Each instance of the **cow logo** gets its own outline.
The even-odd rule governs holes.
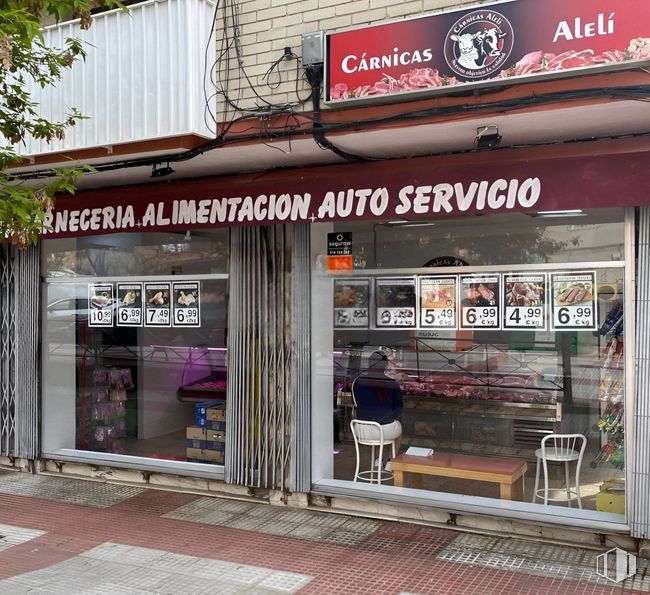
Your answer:
[[[449,31],[445,40],[444,54],[448,65],[459,77],[469,80],[476,80],[486,78],[496,71],[502,69],[512,50],[514,42],[514,31],[508,19],[498,12],[487,10],[475,10],[458,19]]]

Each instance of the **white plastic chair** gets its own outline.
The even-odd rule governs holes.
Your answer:
[[[583,456],[586,446],[586,437],[581,434],[549,434],[542,439],[541,448],[536,450],[536,475],[532,503],[538,498],[543,499],[545,506],[549,501],[564,501],[564,498],[549,498],[548,461],[564,462],[565,466],[566,498],[569,507],[571,507],[572,494],[576,496],[579,508],[582,508],[580,493],[580,472]],[[577,461],[575,475],[575,489],[570,488],[570,471],[569,466],[572,461]],[[544,475],[544,487],[539,489],[540,469],[540,460]]]
[[[366,481],[371,483],[375,482],[379,484],[393,478],[393,474],[382,469],[383,461],[383,452],[384,446],[390,445],[392,449],[392,458],[396,456],[395,440],[384,440],[383,431],[381,425],[376,422],[363,420],[353,419],[350,423],[352,434],[354,439],[356,454],[356,465],[354,481]],[[365,446],[371,446],[371,466],[369,470],[360,471],[360,445]],[[375,447],[378,447],[378,458],[375,457]],[[370,434],[378,437],[376,439],[368,438]]]

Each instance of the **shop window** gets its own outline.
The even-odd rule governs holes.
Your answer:
[[[624,515],[625,483],[624,373],[625,361],[623,318],[625,283],[623,210],[589,212],[580,218],[544,219],[518,214],[409,223],[391,222],[336,224],[327,231],[352,232],[353,271],[331,275],[323,264],[327,248],[325,239],[313,254],[315,287],[320,288],[316,304],[331,307],[331,332],[321,331],[314,339],[317,353],[326,350],[325,340],[331,340],[332,368],[320,362],[316,368],[316,383],[329,383],[329,391],[316,389],[317,399],[333,399],[333,451],[330,478],[353,481],[357,459],[350,423],[353,419],[376,421],[392,436],[392,418],[401,422],[396,443],[398,457],[387,466],[385,489],[398,484],[422,490],[533,502],[537,455],[546,436],[576,435],[566,447],[580,453],[584,436],[585,449],[580,462],[579,490],[582,509]],[[552,438],[543,443],[550,484],[548,505],[578,507],[576,491],[576,460],[570,460],[569,497],[565,488],[565,457],[554,457]],[[370,470],[370,448],[361,446],[360,469]],[[538,505],[544,506],[544,473],[541,459]],[[402,396],[398,405],[391,395],[395,385]],[[388,443],[383,458],[392,459]],[[321,308],[316,328],[323,324]],[[501,479],[485,480],[486,473]]]
[[[225,417],[227,374],[227,315],[228,309],[227,234],[220,230],[187,239],[185,234],[176,234],[179,246],[190,245],[187,249],[170,253],[171,237],[162,238],[167,244],[157,244],[146,234],[120,234],[85,239],[44,241],[44,264],[48,279],[44,286],[43,345],[43,451],[51,454],[64,450],[83,451],[101,456],[127,455],[171,461],[223,464],[225,445]],[[163,234],[150,234],[160,240]]]

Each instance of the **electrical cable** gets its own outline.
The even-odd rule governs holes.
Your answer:
[[[343,132],[381,124],[410,121],[434,117],[465,115],[472,118],[483,111],[504,113],[561,102],[601,98],[647,101],[650,97],[650,85],[609,89],[603,88],[564,92],[558,92],[486,103],[428,108],[361,120],[350,120],[335,122],[317,122],[319,135],[335,132]],[[222,136],[211,140],[203,145],[182,153],[117,161],[92,166],[97,172],[136,167],[150,166],[164,161],[170,163],[187,161],[207,152],[230,144],[260,139],[260,132],[248,134],[237,134],[230,137]],[[287,129],[286,125],[277,131],[267,130],[264,135],[267,140],[301,136],[313,136],[315,126]],[[15,179],[32,179],[50,177],[56,174],[52,169],[14,174]],[[635,134],[609,135],[561,142],[577,142],[630,137],[649,136],[650,132],[640,132]],[[559,144],[558,141],[517,145],[504,145],[495,150],[527,146],[544,146]],[[227,129],[231,128],[234,123],[248,120],[251,116],[244,116],[232,120]],[[315,124],[313,118],[295,112],[292,116],[306,118]],[[349,154],[353,160],[366,160],[363,156]],[[393,158],[404,158],[403,154]],[[270,110],[269,115],[277,115]]]

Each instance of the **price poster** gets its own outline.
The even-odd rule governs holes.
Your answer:
[[[468,275],[460,277],[460,328],[477,330],[484,329],[500,329],[500,275],[496,274],[487,274],[485,275]]]
[[[553,311],[552,330],[573,330],[577,329],[596,330],[596,271],[581,272],[551,274],[552,298],[552,307]]]
[[[375,279],[376,287],[376,326],[380,328],[416,328],[416,284],[414,276],[404,278],[379,278]]]
[[[113,286],[112,283],[88,284],[88,327],[113,327],[113,310],[114,306],[113,293]]]
[[[143,303],[142,299],[143,293],[143,288],[142,283],[116,283],[117,303],[117,327],[138,327],[143,326]]]
[[[200,282],[174,282],[172,286],[173,304],[173,327],[200,327],[201,323],[200,318]]]
[[[170,294],[171,290],[170,283],[144,283],[145,303],[145,326],[171,326],[171,315]]]
[[[369,291],[370,284],[368,279],[334,279],[334,328],[368,328],[369,322]]]
[[[423,277],[419,277],[420,312],[419,328],[436,329],[457,329],[457,277]]]
[[[512,274],[503,276],[504,295],[503,300],[504,317],[503,322],[503,329],[510,330],[546,330],[546,294],[547,278],[545,273],[536,273],[534,274]]]

